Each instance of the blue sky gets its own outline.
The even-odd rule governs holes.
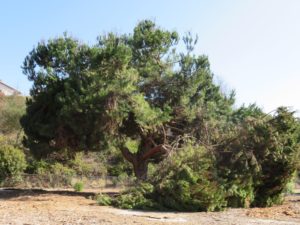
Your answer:
[[[0,79],[10,85],[19,89],[23,94],[28,94],[31,85],[23,74],[20,68],[25,57],[39,41],[59,36],[65,31],[84,42],[94,44],[98,35],[111,31],[122,33],[130,33],[137,22],[143,19],[152,19],[161,26],[167,29],[176,30],[182,34],[188,31],[198,34],[199,39],[196,51],[199,54],[205,54],[209,57],[212,70],[223,87],[228,90],[235,89],[237,94],[237,104],[255,102],[267,112],[272,110],[281,105],[290,106],[296,110],[300,110],[300,0],[200,0],[154,0],[150,1],[134,0],[123,1],[119,0],[104,1],[98,0],[57,0],[45,1],[31,0],[23,1],[12,0],[0,2]]]

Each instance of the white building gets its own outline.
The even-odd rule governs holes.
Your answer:
[[[0,80],[0,94],[3,94],[7,96],[14,95],[21,95],[21,93],[17,90],[11,87],[4,83]]]

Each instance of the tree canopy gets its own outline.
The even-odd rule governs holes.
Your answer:
[[[92,150],[97,151],[114,145],[121,150],[124,157],[132,164],[137,177],[142,178],[147,175],[147,164],[151,161],[158,162],[169,152],[183,142],[184,137],[194,137],[205,144],[214,144],[214,137],[208,134],[209,129],[213,130],[214,124],[208,124],[208,117],[220,119],[225,122],[232,111],[232,106],[234,102],[234,92],[227,95],[221,92],[220,87],[213,82],[213,77],[207,56],[202,55],[198,56],[192,52],[198,39],[189,34],[180,39],[177,32],[164,30],[151,21],[146,20],[139,23],[134,29],[133,34],[119,35],[111,33],[99,36],[96,44],[92,46],[83,43],[67,35],[44,42],[40,42],[29,54],[25,59],[23,66],[24,73],[33,84],[30,92],[31,96],[27,101],[27,113],[21,120],[26,134],[25,145],[29,147],[36,156],[41,157],[64,148],[74,151]],[[179,45],[182,41],[186,48],[183,52],[178,52]]]

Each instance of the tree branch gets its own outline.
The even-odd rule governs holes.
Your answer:
[[[166,153],[167,151],[165,147],[163,146],[165,145],[158,145],[156,146],[143,154],[141,158],[142,160],[146,160],[148,159],[157,153]]]

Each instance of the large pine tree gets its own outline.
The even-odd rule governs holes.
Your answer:
[[[193,39],[191,35],[186,35],[181,40],[176,32],[165,30],[157,26],[151,21],[146,20],[139,23],[134,29],[133,34],[123,35],[118,35],[111,33],[99,37],[96,45],[90,46],[82,43],[66,35],[62,37],[39,43],[25,59],[23,67],[24,73],[33,84],[27,104],[27,112],[21,121],[26,134],[25,145],[30,148],[37,157],[45,156],[52,152],[61,149],[67,149],[71,151],[96,151],[113,146],[118,148],[126,159],[132,164],[135,174],[138,178],[145,178],[147,174],[147,166],[150,161],[158,162],[169,152],[182,144],[184,137],[189,136],[195,138],[204,145],[210,145],[215,142],[213,132],[215,124],[207,121],[226,122],[232,111],[232,105],[234,101],[234,94],[224,95],[221,91],[219,86],[214,84],[213,77],[207,57],[202,55],[198,56],[192,52],[198,39]],[[180,42],[186,47],[182,52],[178,52]]]

